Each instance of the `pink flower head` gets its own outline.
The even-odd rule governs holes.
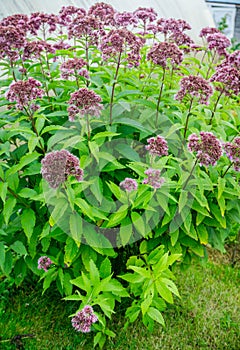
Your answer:
[[[80,39],[84,37],[86,38],[87,37],[90,43],[96,45],[98,41],[99,33],[100,28],[101,30],[101,24],[98,18],[93,15],[88,15],[84,16],[80,14],[69,24],[68,29],[68,35],[69,39],[74,38],[78,38]]]
[[[24,14],[15,14],[4,18],[0,21],[0,25],[5,26],[12,26],[16,28],[16,29],[20,29],[20,31],[23,31],[26,35],[27,30],[29,29],[28,24],[28,16]]]
[[[210,79],[210,83],[211,82],[215,83],[215,89],[219,91],[224,93],[225,95],[230,96],[233,94],[238,95],[240,90],[240,71],[232,65],[227,64],[226,65],[222,64],[218,67],[217,66],[216,71]]]
[[[0,26],[0,58],[5,58],[6,56],[10,58],[11,61],[16,61],[19,57],[19,49],[20,49],[24,46],[25,40],[25,31],[12,25],[5,26],[1,25]]]
[[[200,32],[199,36],[202,37],[208,37],[206,36],[211,35],[217,33],[221,33],[220,30],[216,29],[218,28],[210,27],[204,27],[206,28],[202,28],[202,30]]]
[[[211,49],[215,49],[218,53],[220,55],[225,55],[226,53],[225,49],[231,45],[231,43],[230,41],[224,34],[220,33],[215,33],[207,35],[206,39],[208,44],[208,48]]]
[[[170,18],[168,19],[160,18],[157,22],[157,28],[158,32],[163,33],[166,37],[166,35],[171,34],[181,33],[185,30],[190,30],[191,28],[191,27],[185,20],[179,19]]]
[[[210,96],[211,96],[213,92],[212,88],[208,82],[208,81],[203,78],[199,76],[195,76],[192,75],[185,77],[180,81],[180,85],[181,87],[176,96],[174,97],[178,100],[182,101],[186,96],[189,97],[189,96],[193,98],[194,97],[198,99],[200,103],[204,104],[208,104],[208,100]]]
[[[9,89],[6,94],[6,98],[11,102],[17,102],[16,106],[19,110],[23,110],[25,108],[29,108],[33,110],[35,110],[40,107],[35,104],[31,102],[35,100],[42,97],[44,95],[44,91],[43,90],[39,88],[42,84],[38,81],[32,78],[29,78],[29,79],[25,81],[21,80],[10,84]]]
[[[92,116],[99,117],[103,108],[103,106],[99,103],[103,101],[102,100],[100,96],[98,95],[93,91],[87,88],[82,88],[77,91],[71,94],[71,99],[70,97],[69,103],[70,107],[68,108],[69,116],[69,121],[73,121],[76,115],[79,114],[83,116],[87,114],[91,115]]]
[[[79,165],[79,159],[66,150],[59,151],[54,151],[47,154],[45,156],[40,163],[42,164],[41,173],[43,177],[49,184],[50,188],[56,188],[67,180],[67,177],[70,175],[74,176],[80,183],[83,179],[83,171]]]
[[[143,184],[147,184],[151,186],[156,189],[161,187],[165,181],[165,179],[164,178],[159,175],[161,175],[161,171],[158,169],[154,169],[150,168],[144,172],[146,176],[148,177],[143,180]]]
[[[235,68],[239,70],[240,70],[240,50],[237,50],[233,52],[232,53],[227,55],[226,60],[229,64],[230,65],[231,65]]]
[[[114,23],[114,16],[116,12],[116,10],[109,4],[103,3],[105,2],[99,2],[101,3],[96,3],[90,7],[89,12],[88,10],[88,15],[93,15],[93,16],[98,18],[104,25],[109,25],[109,24],[113,25]]]
[[[152,62],[165,68],[167,67],[168,61],[169,59],[173,66],[175,66],[181,63],[183,59],[183,55],[181,51],[175,43],[161,42],[163,43],[155,43],[150,50],[147,55],[147,59],[152,61]]]
[[[137,181],[131,178],[125,178],[125,180],[124,180],[119,184],[121,188],[122,188],[128,192],[130,192],[136,190],[137,190],[138,186],[137,182],[135,182]]]
[[[224,149],[228,158],[233,162],[234,168],[235,170],[239,172],[240,170],[240,137],[236,137],[233,141],[234,142],[226,142],[224,145]]]
[[[23,53],[23,60],[30,59],[34,58],[37,59],[40,57],[42,52],[53,53],[55,53],[55,50],[53,46],[45,41],[41,40],[36,41],[26,42],[24,46]]]
[[[85,16],[86,14],[86,10],[82,8],[80,8],[73,6],[69,5],[71,6],[64,6],[60,9],[58,17],[58,22],[59,24],[67,26],[71,22],[79,15]]]
[[[46,273],[48,270],[48,269],[53,263],[50,258],[47,257],[47,256],[43,256],[39,258],[38,261],[38,269],[43,269]]]
[[[157,16],[157,14],[153,8],[147,8],[139,7],[138,9],[134,11],[134,13],[136,16],[138,18],[143,21],[144,25],[145,24],[148,22],[152,22],[156,20]]]
[[[46,29],[51,33],[55,31],[57,26],[58,21],[58,17],[56,16],[57,15],[40,12],[35,12],[30,15],[28,23],[29,29],[31,34],[36,35],[38,35],[38,31],[41,30],[45,32],[46,34]]]
[[[156,137],[152,137],[147,140],[148,145],[144,147],[148,150],[151,155],[156,156],[161,156],[159,157],[166,155],[167,157],[168,153],[168,147],[167,142],[163,136],[157,135]]]
[[[100,49],[102,52],[103,59],[106,60],[110,58],[115,56],[119,57],[119,54],[124,54],[126,51],[127,55],[126,59],[130,65],[138,66],[140,58],[140,49],[143,45],[143,41],[138,37],[128,30],[124,28],[122,29],[118,29],[112,30],[104,36],[103,35],[101,46],[100,44]]]
[[[200,163],[200,165],[204,165],[207,166],[211,165],[215,165],[217,161],[222,155],[222,149],[220,141],[210,132],[200,132],[200,137],[195,134],[190,135],[188,141],[188,149],[192,152],[197,152],[196,156]]]
[[[187,34],[180,32],[175,32],[169,36],[169,41],[174,42],[175,42],[177,46],[182,47],[183,45],[183,51],[187,53],[190,52],[190,48],[194,43],[194,42]]]
[[[61,75],[63,79],[70,79],[68,78],[72,75],[83,75],[83,71],[85,73],[86,70],[81,69],[85,66],[87,66],[87,62],[85,61],[81,58],[73,58],[75,59],[70,59],[64,62],[60,67]],[[87,76],[88,78],[88,75]]]
[[[131,12],[127,12],[125,11],[121,13],[119,12],[117,12],[114,16],[114,20],[116,25],[118,26],[127,27],[129,25],[136,25],[138,22],[138,20],[136,16]]]
[[[98,318],[96,314],[95,315],[93,309],[91,306],[87,305],[73,317],[71,321],[72,322],[72,326],[74,327],[76,331],[81,331],[79,332],[87,333],[91,331],[91,326],[92,324],[97,322],[98,320]]]

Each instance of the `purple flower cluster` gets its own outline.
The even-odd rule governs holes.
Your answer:
[[[121,13],[119,12],[117,12],[114,16],[114,20],[116,25],[118,26],[127,27],[129,25],[136,25],[138,22],[138,20],[136,16],[131,12],[127,12],[125,11]]]
[[[58,17],[58,23],[62,25],[66,26],[71,22],[79,15],[85,16],[86,14],[86,10],[82,8],[78,8],[70,5],[71,6],[64,6],[60,9]]]
[[[161,175],[161,171],[159,169],[155,169],[149,168],[143,173],[148,177],[143,180],[143,184],[147,184],[151,186],[156,189],[160,188],[163,184],[165,181],[165,179],[164,178],[159,175]]]
[[[35,12],[30,15],[28,23],[28,26],[31,34],[36,35],[38,35],[38,30],[43,30],[45,33],[46,29],[51,33],[55,31],[57,26],[58,20],[58,16],[57,16],[53,14],[49,14],[41,12]]]
[[[70,97],[69,104],[70,106],[68,107],[69,119],[70,121],[74,121],[76,115],[79,114],[83,116],[87,114],[92,116],[99,117],[102,109],[103,109],[103,106],[99,103],[103,101],[102,100],[101,97],[91,90],[86,88],[80,88],[79,90],[71,94],[71,99]]]
[[[170,60],[173,66],[177,65],[181,63],[183,59],[183,55],[181,51],[175,43],[161,42],[163,43],[155,43],[150,50],[147,55],[147,59],[152,61],[152,62],[165,68],[167,67],[168,60]]]
[[[38,261],[38,269],[43,269],[46,273],[48,270],[48,269],[53,263],[50,258],[46,256],[43,256],[39,258]]]
[[[190,95],[192,98],[194,97],[198,98],[200,103],[205,104],[206,104],[207,106],[209,97],[213,94],[213,90],[208,81],[203,78],[199,76],[195,76],[191,75],[181,79],[180,84],[180,89],[176,95],[175,98],[178,100],[182,101],[185,97]]]
[[[168,147],[167,142],[163,136],[157,135],[156,137],[152,137],[147,140],[148,145],[144,147],[148,150],[151,155],[156,156],[161,156],[159,157],[166,155],[167,157],[168,153]]]
[[[204,27],[200,32],[199,36],[203,38],[204,36],[205,38],[209,35],[215,34],[217,33],[221,33],[220,30],[216,29],[218,28],[212,27]]]
[[[87,66],[87,62],[85,61],[81,58],[72,58],[74,59],[70,59],[65,62],[60,66],[61,76],[64,79],[70,79],[68,78],[72,75],[77,75],[75,74],[85,77],[86,79],[90,78],[86,69],[83,69],[84,66]]]
[[[20,28],[16,27],[12,25],[6,26],[0,25],[0,58],[4,58],[7,56],[12,61],[16,61],[19,57],[19,51],[23,46],[25,42],[25,31]]]
[[[211,165],[215,165],[217,161],[222,155],[222,149],[220,141],[210,132],[200,132],[200,137],[195,134],[195,133],[190,135],[188,141],[188,149],[192,152],[197,152],[196,156],[200,163],[200,165],[204,165],[207,166]]]
[[[25,108],[29,108],[33,111],[37,110],[40,107],[33,103],[31,102],[34,100],[42,97],[44,93],[43,89],[39,89],[39,88],[42,84],[38,81],[30,77],[29,79],[25,81],[21,80],[10,84],[9,89],[6,94],[6,98],[11,102],[17,102],[16,106],[19,110],[23,110]]]
[[[224,145],[224,149],[228,158],[233,162],[234,168],[235,170],[239,172],[240,170],[240,137],[236,137],[233,141],[234,142],[226,142]]]
[[[131,178],[126,178],[121,182],[120,182],[119,186],[128,192],[132,192],[131,191],[137,190],[138,186],[137,182],[135,182],[137,181]]]
[[[49,184],[50,188],[56,188],[67,180],[68,175],[73,175],[79,182],[83,180],[83,171],[79,165],[79,159],[66,150],[59,151],[54,151],[47,154],[45,156],[40,163],[42,164],[41,173],[43,177]]]
[[[179,19],[170,18],[168,19],[160,18],[157,22],[157,31],[164,34],[166,36],[169,34],[176,34],[174,35],[181,33],[186,30],[190,30],[191,28],[191,27],[185,20]]]
[[[216,72],[214,73],[210,79],[210,81],[216,83],[215,89],[219,91],[224,93],[225,95],[230,96],[233,94],[238,95],[238,94],[240,90],[240,72],[238,69],[231,65],[227,64],[222,64],[216,68]]]
[[[114,16],[116,12],[114,8],[109,4],[103,3],[105,2],[99,2],[101,3],[97,3],[91,6],[88,12],[88,15],[91,15],[98,18],[103,24],[108,25],[113,25],[114,23]]]
[[[207,35],[206,39],[208,44],[208,48],[210,49],[214,49],[217,51],[219,55],[226,55],[226,51],[225,49],[231,45],[231,43],[229,39],[223,34],[221,33],[215,33]]]
[[[233,66],[237,69],[240,70],[240,50],[237,50],[233,52],[232,53],[227,55],[226,60],[226,62]]]
[[[79,332],[87,333],[91,331],[91,326],[92,324],[97,322],[98,321],[98,317],[94,313],[94,311],[92,307],[88,305],[87,305],[73,317],[71,321],[72,322],[72,326],[74,327],[76,331],[81,331]]]
[[[16,28],[18,28],[26,34],[28,29],[29,29],[28,24],[28,16],[24,14],[15,14],[4,18],[0,21],[0,25],[5,26],[12,26]]]
[[[69,39],[74,38],[84,38],[82,37],[88,38],[88,41],[93,45],[97,45],[99,38],[99,31],[101,28],[101,23],[98,18],[93,15],[87,15],[85,16],[81,14],[77,14],[79,15],[69,24],[68,29],[68,35]]]
[[[37,59],[40,57],[42,52],[53,53],[55,53],[55,48],[50,44],[43,40],[37,40],[39,41],[35,41],[25,42],[23,50],[23,54],[22,58],[23,60],[30,59],[34,58]]]
[[[139,7],[138,9],[134,11],[134,15],[144,23],[144,25],[148,22],[152,22],[156,20],[157,16],[157,14],[154,10],[153,8],[147,8]]]
[[[175,32],[169,36],[169,41],[171,42],[175,42],[177,46],[181,46],[180,47],[184,46],[183,49],[183,51],[187,53],[190,52],[190,46],[191,48],[193,44],[194,46],[194,42],[187,34],[180,32]]]
[[[130,31],[124,28],[122,29],[116,29],[112,30],[104,36],[102,38],[102,42],[100,46],[100,49],[102,52],[103,59],[106,60],[112,57],[118,56],[123,53],[127,52],[127,60],[130,66],[138,66],[140,58],[140,49],[143,44],[143,40],[135,35]]]

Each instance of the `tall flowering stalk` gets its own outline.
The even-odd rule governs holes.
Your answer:
[[[120,65],[122,62],[126,62],[130,66],[138,66],[140,59],[140,49],[143,45],[143,41],[138,37],[128,30],[124,28],[125,29],[116,29],[112,30],[104,36],[102,38],[102,42],[100,46],[100,50],[102,51],[102,56],[103,60],[107,60],[111,58],[116,59],[116,70],[115,72],[110,101],[110,125],[112,125],[112,118],[113,106],[114,94],[118,76]]]
[[[223,147],[225,152],[227,156],[231,162],[225,171],[222,175],[223,178],[231,167],[233,165],[235,171],[240,172],[240,137],[236,137],[232,142],[226,142]]]
[[[101,111],[103,107],[100,103],[102,100],[100,96],[98,95],[93,91],[87,88],[82,88],[77,91],[71,94],[71,97],[69,101],[68,113],[69,115],[69,120],[73,122],[75,118],[77,115],[82,116],[80,117],[86,116],[87,128],[88,139],[90,139],[91,134],[89,116],[92,116],[99,117],[101,113]]]
[[[175,97],[177,100],[184,101],[182,100],[186,98],[189,99],[190,97],[190,102],[187,114],[184,131],[184,138],[185,138],[187,130],[192,107],[194,99],[195,97],[200,103],[208,105],[208,98],[212,95],[213,91],[211,86],[210,85],[204,78],[197,76],[190,75],[190,76],[182,78],[180,82],[180,89]]]
[[[196,158],[192,168],[189,175],[185,181],[182,189],[185,189],[190,179],[198,162],[200,166],[204,165],[207,166],[212,165],[213,167],[222,155],[222,147],[220,141],[210,132],[200,132],[200,136],[194,133],[189,136],[188,141],[188,147],[189,151],[195,154]]]
[[[181,51],[177,46],[175,43],[170,43],[165,42],[161,43],[158,43],[160,44],[155,43],[150,50],[147,55],[147,59],[153,62],[153,63],[162,67],[163,71],[161,82],[160,90],[157,102],[157,108],[155,122],[156,128],[158,125],[159,107],[161,100],[163,89],[166,71],[167,68],[168,70],[168,62],[169,60],[172,65],[172,67],[176,66],[181,63],[183,59],[183,55]]]

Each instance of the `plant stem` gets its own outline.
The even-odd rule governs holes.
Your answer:
[[[231,162],[228,166],[227,168],[221,176],[221,178],[223,178],[231,167],[232,166],[234,162]]]
[[[190,114],[191,114],[191,110],[193,102],[193,97],[190,102],[190,103],[187,116],[186,119],[186,121],[184,131],[184,138],[185,138],[188,126]]]
[[[112,117],[113,103],[115,87],[116,86],[118,74],[120,65],[122,51],[121,53],[120,51],[117,63],[116,71],[115,73],[114,80],[112,88],[110,103],[110,125],[112,125]]]
[[[155,123],[156,129],[158,125],[158,123],[159,107],[162,95],[163,88],[165,76],[165,72],[166,72],[165,68],[163,68],[163,72],[161,85],[159,94],[157,104],[156,118]]]
[[[219,95],[215,103],[211,116],[209,123],[210,126],[212,123],[213,118],[217,108],[218,103],[223,93],[223,90],[222,90]]]
[[[87,113],[86,117],[86,121],[87,129],[88,140],[90,140],[91,133],[90,126],[89,116]]]
[[[46,153],[43,145],[39,136],[39,134],[36,128],[35,122],[33,116],[28,110],[25,106],[24,109],[31,122],[32,126],[32,128],[34,132],[39,139],[39,144],[42,151],[45,156],[45,152]]]
[[[11,189],[12,188],[7,187],[7,191],[14,197],[23,204],[26,208],[30,208],[30,205],[29,204],[25,202],[26,201]],[[0,177],[0,181],[4,183],[5,181],[4,182],[3,178]]]
[[[190,179],[190,177],[191,177],[194,170],[198,161],[197,157],[192,168],[189,175],[186,180],[182,188],[183,191],[186,187]]]
[[[214,62],[215,56],[216,58],[216,53],[217,53],[215,49],[213,56],[212,55],[212,60],[209,64],[208,70],[206,75],[206,79],[205,77],[206,81],[208,79],[208,75],[209,75],[211,69]]]

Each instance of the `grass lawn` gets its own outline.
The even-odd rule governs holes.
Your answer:
[[[184,272],[178,269],[175,273],[177,278],[176,283],[180,292],[181,300],[175,300],[175,304],[170,306],[164,314],[166,329],[156,325],[154,332],[150,334],[140,322],[135,322],[126,332],[123,328],[124,321],[122,315],[116,314],[110,328],[116,333],[116,337],[105,345],[105,350],[152,350],[156,349],[167,350],[190,350],[197,349],[240,350],[240,294],[239,290],[240,270],[235,266],[234,268],[227,264],[219,264],[210,262],[205,266],[194,265]],[[9,292],[4,289],[6,283],[2,282],[0,286],[0,332],[1,336],[0,349],[7,350],[19,349],[32,350],[89,350],[93,349],[92,333],[85,335],[78,333],[72,328],[69,315],[77,310],[77,305],[72,302],[61,301],[59,295],[51,290],[41,297],[41,289],[32,286],[21,288],[14,292],[10,287]],[[34,336],[20,340],[12,338],[19,334],[29,334]],[[11,338],[13,342],[4,341]]]

